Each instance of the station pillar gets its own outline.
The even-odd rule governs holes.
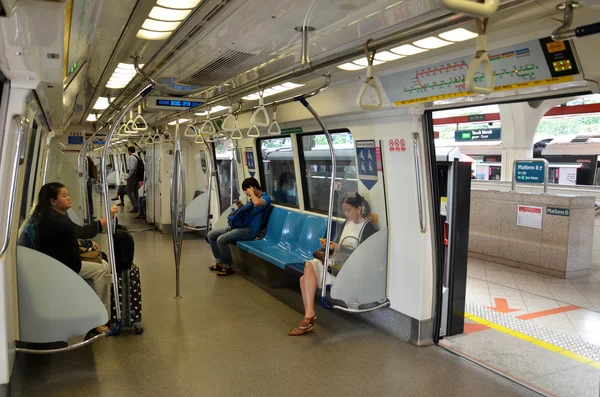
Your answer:
[[[542,100],[505,104],[500,104],[499,107],[502,126],[502,158],[501,181],[511,181],[512,177],[512,169],[514,160],[523,159],[528,159],[533,157],[533,147],[536,129],[544,114],[553,107],[562,104],[569,100],[568,98],[560,98],[556,99]]]

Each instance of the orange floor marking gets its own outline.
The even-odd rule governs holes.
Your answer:
[[[496,306],[495,307],[491,306],[485,307],[501,313],[508,313],[518,311],[522,309],[515,309],[509,308],[507,301],[505,298],[494,298]]]
[[[465,323],[464,326],[464,331],[462,331],[466,334],[469,334],[489,329],[489,327],[485,325],[473,323]]]
[[[528,320],[545,316],[566,312],[581,309],[577,306],[572,305],[570,306],[562,307],[558,308],[550,309],[532,313],[524,314],[525,315],[516,316],[517,319]]]

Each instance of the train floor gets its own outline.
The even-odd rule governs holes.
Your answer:
[[[599,397],[600,370],[600,269],[594,268],[591,276],[567,280],[554,278],[470,257],[468,266],[467,299],[465,314],[465,333],[442,340],[441,345],[449,349],[532,387],[549,396],[572,397]]]
[[[97,396],[300,396],[320,395],[337,396],[504,396],[537,395],[512,382],[439,347],[415,347],[364,322],[357,316],[317,308],[318,320],[314,333],[301,337],[288,337],[287,331],[297,325],[301,317],[301,297],[297,290],[289,288],[268,289],[239,274],[228,277],[218,277],[207,269],[212,262],[209,247],[202,239],[185,239],[181,269],[181,300],[175,300],[175,270],[171,237],[154,230],[121,209],[120,221],[132,231],[136,244],[135,261],[141,269],[143,300],[143,334],[137,336],[131,331],[123,331],[119,336],[106,338],[82,349],[50,356],[17,355],[11,388],[12,397]]]

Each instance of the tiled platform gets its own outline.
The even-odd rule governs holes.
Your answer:
[[[467,301],[487,307],[493,307],[507,314],[517,317],[532,314],[522,319],[527,319],[535,324],[561,333],[567,336],[600,346],[600,269],[594,269],[591,276],[567,280],[559,279],[470,257],[468,266]]]

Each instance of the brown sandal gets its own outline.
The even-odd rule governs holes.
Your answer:
[[[313,331],[315,322],[316,322],[317,317],[316,315],[310,318],[306,317],[303,318],[298,327],[288,332],[288,336],[300,336],[309,333]]]
[[[209,270],[214,271],[221,272],[224,268],[222,264],[218,263],[215,265],[213,265],[209,267]]]

